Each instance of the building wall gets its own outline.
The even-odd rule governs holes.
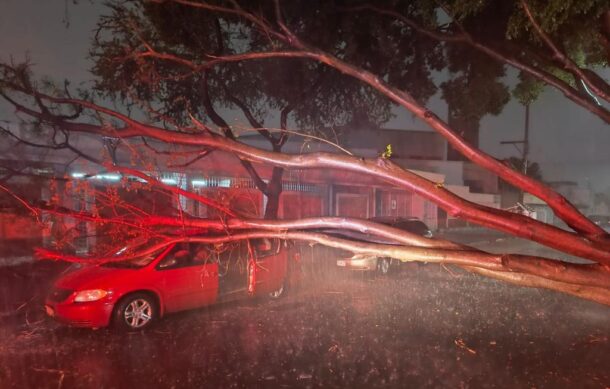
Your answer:
[[[375,205],[373,188],[368,186],[361,186],[339,185],[335,184],[331,186],[332,192],[331,198],[332,202],[330,208],[332,216],[356,217],[365,219],[374,216],[374,207]]]
[[[402,167],[413,169],[417,169],[423,171],[436,173],[444,176],[444,183],[451,185],[463,185],[463,162],[457,161],[420,160],[404,159],[398,159],[396,162]]]
[[[375,211],[375,216],[415,217],[425,222],[428,227],[432,229],[437,229],[438,209],[437,205],[416,194],[393,189],[381,188],[377,188],[375,192],[375,200],[376,204]]]
[[[410,216],[413,212],[413,194],[403,191],[393,190],[380,188],[375,191],[376,205],[375,216]]]
[[[556,191],[561,194],[565,197],[573,204],[578,208],[582,210],[587,212],[593,206],[592,195],[590,189],[578,186],[577,182],[569,181],[557,181],[553,182],[548,182],[548,185]]]
[[[442,160],[446,158],[446,141],[441,136],[434,132],[428,131],[414,131],[398,130],[379,129],[375,130],[352,130],[347,133],[341,144],[344,147],[355,152],[359,155],[366,157],[373,157],[381,155],[386,149],[388,145],[391,145],[392,153],[392,157],[398,159],[408,158],[413,159]]]
[[[501,208],[501,196],[497,194],[475,193],[470,192],[470,188],[468,186],[458,185],[446,185],[445,188],[456,195],[468,201],[492,208]],[[464,226],[468,225],[468,222],[462,219],[455,218],[443,211],[441,211],[438,219],[443,221],[438,226],[438,228],[447,228]]]
[[[462,185],[468,186],[472,192],[491,194],[499,194],[499,184],[498,177],[493,173],[471,162],[463,162],[463,181]]]
[[[281,219],[296,219],[326,215],[326,199],[323,195],[323,193],[318,193],[314,194],[308,193],[289,191],[281,193],[280,200],[280,204],[278,217]]]
[[[440,174],[444,176],[444,183],[451,185],[462,185],[469,186],[472,192],[495,194],[499,193],[498,179],[496,175],[468,161],[450,161],[401,159],[395,161],[401,166],[410,169],[417,169]]]

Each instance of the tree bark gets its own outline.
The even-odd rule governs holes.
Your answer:
[[[282,180],[284,169],[279,167],[274,167],[273,169],[271,178],[267,185],[266,191],[264,193],[267,198],[267,202],[265,210],[264,219],[277,219],[278,217],[280,202],[280,198],[282,191]]]

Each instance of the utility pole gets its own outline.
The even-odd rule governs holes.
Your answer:
[[[523,140],[513,141],[501,141],[500,144],[511,144],[521,153],[522,165],[522,171],[524,175],[527,175],[528,164],[529,150],[529,127],[530,105],[528,102],[525,106],[525,115],[524,132],[524,136]],[[524,196],[524,192],[520,189],[519,199],[518,201],[523,205]],[[517,145],[522,144],[521,150]]]

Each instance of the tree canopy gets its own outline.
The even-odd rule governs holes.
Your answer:
[[[289,1],[281,4],[283,18],[295,34],[308,44],[362,69],[372,72],[398,89],[405,90],[423,104],[440,89],[443,97],[457,115],[479,121],[485,114],[498,114],[509,99],[510,91],[525,103],[534,99],[546,81],[536,76],[553,77],[553,81],[583,101],[589,97],[580,80],[586,75],[593,86],[605,87],[589,69],[578,71],[550,49],[532,26],[520,2],[490,1],[452,1],[439,8],[434,1],[376,1],[375,6],[363,1]],[[239,4],[239,11],[260,17],[261,25],[251,25],[235,12],[217,12],[213,9],[193,7],[191,2],[121,1],[111,2],[110,13],[101,19],[92,50],[98,92],[135,103],[155,101],[167,116],[188,120],[185,112],[206,114],[201,102],[203,74],[178,61],[171,61],[170,54],[195,64],[206,62],[215,56],[279,49],[286,44],[264,34],[275,22],[275,4],[270,1],[247,1]],[[205,71],[214,105],[224,108],[247,107],[260,123],[274,113],[290,105],[295,122],[301,129],[343,125],[364,113],[370,122],[379,124],[388,120],[392,103],[376,91],[333,69],[307,60],[268,58],[264,60],[228,63]],[[541,30],[578,67],[593,67],[606,64],[608,57],[604,46],[607,5],[604,1],[588,1],[568,6],[564,2],[531,2],[529,7]],[[519,83],[506,78],[506,65],[518,61]],[[164,53],[166,57],[152,56],[150,52]]]

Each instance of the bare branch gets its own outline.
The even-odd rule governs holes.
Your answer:
[[[467,43],[468,37],[463,33],[459,34],[453,33],[451,34],[426,28],[413,20],[406,17],[399,12],[383,8],[369,4],[364,5],[340,8],[346,11],[357,12],[361,12],[372,11],[381,15],[390,16],[401,21],[414,30],[435,40],[444,42]]]
[[[18,136],[11,131],[1,126],[0,127],[0,132],[14,139],[19,144],[23,144],[30,147],[39,148],[49,149],[54,150],[67,149],[71,151],[79,157],[80,157],[96,164],[101,164],[100,160],[85,153],[74,146],[70,144],[69,139],[67,136],[63,142],[59,143],[53,142],[53,144],[44,144],[32,142],[26,140]]]
[[[223,205],[208,198],[182,189],[182,188],[165,184],[155,178],[152,177],[137,170],[125,167],[116,166],[107,164],[106,166],[109,171],[114,171],[140,178],[152,184],[165,190],[197,201],[220,211],[229,216],[236,216],[236,213]]]
[[[40,214],[38,210],[33,207],[25,200],[16,194],[8,188],[1,184],[0,185],[0,189],[2,190],[14,198],[26,208],[35,216],[38,221]]]
[[[221,130],[228,139],[235,140],[235,136],[227,122],[215,110],[209,95],[207,77],[207,72],[204,71],[201,86],[204,106],[208,115],[212,120]],[[249,161],[240,158],[240,162],[255,184],[263,193],[267,191],[267,185],[260,176],[256,170]]]
[[[245,11],[239,7],[234,3],[234,8],[230,8],[221,6],[213,5],[203,2],[198,2],[186,0],[169,0],[175,3],[189,6],[195,8],[204,9],[209,11],[222,13],[241,17],[252,23],[252,24],[266,35],[283,41],[286,38],[281,34],[280,34],[270,27],[269,24],[260,17]],[[166,0],[149,0],[153,2],[163,3]]]
[[[173,168],[184,168],[189,166],[204,158],[208,155],[209,155],[211,151],[209,150],[204,150],[199,152],[197,156],[186,162],[182,163],[168,164],[168,167]]]
[[[355,155],[347,149],[343,148],[337,143],[331,141],[327,139],[313,135],[291,130],[279,128],[270,128],[268,127],[264,129],[270,132],[277,132],[281,133],[284,132],[301,137],[309,139],[314,139],[322,143],[325,143],[348,155]],[[258,129],[240,128],[241,131],[258,131]]]
[[[492,278],[511,283],[515,285],[556,290],[581,298],[586,299],[610,306],[610,297],[608,293],[608,289],[604,288],[590,286],[590,287],[551,280],[540,276],[515,272],[500,272],[478,267],[469,267],[467,270]]]
[[[538,35],[553,53],[555,58],[562,63],[565,68],[571,72],[581,80],[598,96],[602,98],[606,101],[610,101],[610,97],[605,90],[598,87],[597,83],[592,82],[588,75],[583,72],[581,68],[559,49],[538,23],[534,17],[529,6],[525,0],[521,0],[522,6],[528,18]],[[609,84],[605,84],[606,90],[610,88]]]
[[[456,25],[460,27],[461,34],[457,35],[440,34],[421,26],[414,21],[394,11],[386,10],[373,6],[362,6],[353,9],[360,10],[369,10],[396,18],[417,31],[430,37],[442,41],[460,43],[466,44],[498,61],[498,62],[508,64],[558,90],[563,93],[566,97],[599,117],[607,123],[610,123],[610,111],[596,104],[577,90],[564,81],[543,69],[529,65],[508,54],[503,53],[497,49],[482,43],[476,40],[469,34],[455,21]]]

